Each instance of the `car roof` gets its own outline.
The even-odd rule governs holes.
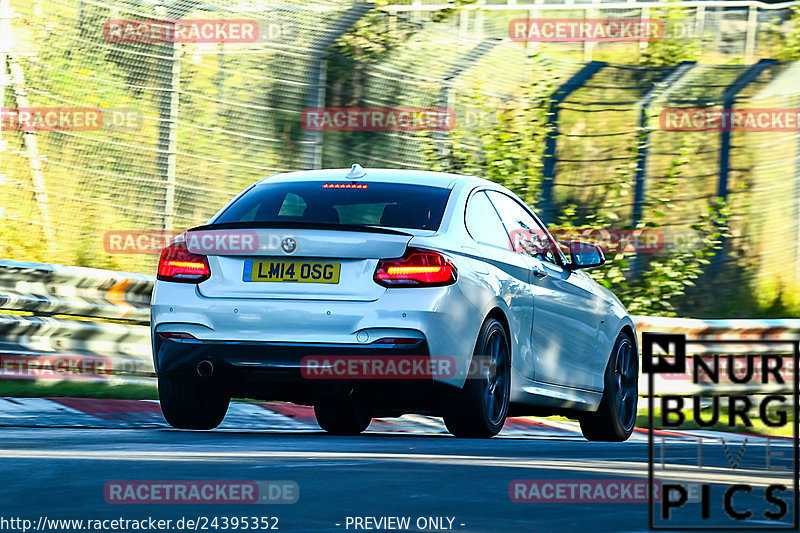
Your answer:
[[[355,182],[362,181],[411,184],[416,185],[425,185],[452,189],[456,184],[477,186],[481,185],[502,188],[491,181],[476,177],[440,172],[400,169],[365,168],[366,175],[353,181],[345,176],[351,170],[347,168],[339,169],[320,169],[282,173],[269,176],[258,181],[256,185],[297,180],[308,181],[328,181]]]

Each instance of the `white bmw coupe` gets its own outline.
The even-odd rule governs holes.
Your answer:
[[[588,440],[623,441],[631,435],[637,413],[638,354],[634,324],[620,301],[581,270],[603,264],[603,252],[593,244],[557,242],[533,211],[508,189],[482,178],[406,170],[367,169],[354,164],[352,169],[317,170],[279,174],[257,181],[230,201],[206,225],[183,232],[161,254],[152,302],[152,342],[162,410],[168,422],[177,428],[212,429],[222,422],[232,396],[313,405],[320,427],[333,434],[357,434],[366,429],[372,418],[420,413],[443,417],[449,432],[462,437],[492,437],[502,429],[506,416],[559,414],[578,419]]]

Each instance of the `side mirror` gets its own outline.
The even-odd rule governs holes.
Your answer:
[[[569,245],[571,259],[571,263],[567,267],[568,270],[575,270],[600,266],[605,263],[605,257],[601,248],[596,245],[577,241],[573,241]]]

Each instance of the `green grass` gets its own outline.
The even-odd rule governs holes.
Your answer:
[[[678,432],[685,430],[710,430],[724,432],[733,432],[772,436],[792,436],[792,418],[791,407],[787,407],[787,423],[782,427],[771,427],[764,424],[759,417],[757,409],[749,414],[753,426],[746,426],[741,423],[741,419],[737,418],[738,424],[733,427],[726,426],[728,415],[727,409],[720,406],[720,418],[724,423],[709,427],[702,427],[695,422],[692,410],[683,410],[687,420],[679,427],[665,426],[661,423],[661,408],[656,408],[654,412],[654,429],[672,430]],[[640,408],[637,415],[636,427],[643,428],[649,427],[648,410],[644,408]],[[550,416],[545,418],[549,420],[564,422],[575,421],[562,416]],[[775,407],[770,406],[769,412],[770,420],[776,420]],[[707,421],[710,417],[710,411],[704,410],[702,419]],[[639,401],[644,403],[644,397]]]
[[[0,396],[33,398],[40,397],[74,397],[85,398],[138,400],[143,399],[158,399],[158,393],[155,381],[151,384],[144,383],[130,384],[101,382],[97,381],[91,382],[59,381],[47,382],[43,380],[1,380],[0,385]]]
[[[718,419],[722,422],[710,427],[702,427],[694,421],[693,410],[687,409],[682,410],[687,419],[678,427],[662,424],[660,407],[654,409],[653,425],[655,429],[673,430],[679,432],[683,430],[710,430],[715,431],[748,433],[762,435],[791,436],[793,432],[791,405],[786,407],[787,415],[787,423],[780,427],[772,427],[765,425],[758,415],[757,408],[749,413],[752,426],[747,426],[741,423],[741,418],[737,417],[735,427],[727,426],[728,418],[727,409],[720,406],[720,415]],[[648,410],[644,408],[638,410],[636,426],[645,428],[649,427]],[[770,420],[777,420],[776,411],[776,406],[771,405],[768,413]],[[703,410],[702,419],[706,420],[710,419],[711,414],[709,410]]]

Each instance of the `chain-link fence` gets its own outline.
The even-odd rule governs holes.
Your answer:
[[[790,3],[771,4],[755,1],[682,1],[664,2],[642,1],[606,2],[595,0],[533,0],[529,1],[479,0],[460,7],[458,16],[447,19],[453,33],[481,38],[514,38],[525,42],[528,48],[541,47],[549,53],[577,59],[617,61],[620,55],[638,59],[647,49],[647,43],[639,40],[576,40],[556,43],[548,42],[547,36],[531,33],[532,27],[513,23],[525,19],[588,21],[602,19],[618,19],[651,21],[658,24],[658,38],[678,40],[697,49],[699,59],[707,63],[721,63],[736,59],[751,63],[761,57],[770,57],[777,39],[786,33],[791,12]],[[395,2],[381,9],[397,17],[407,17],[421,25],[428,21],[437,20],[441,15],[442,2],[438,0],[408,0]]]
[[[613,177],[626,172],[631,185],[617,206],[619,229],[633,226],[648,195],[669,180],[673,208],[661,223],[665,231],[684,232],[722,191],[732,211],[732,232],[723,261],[721,281],[733,286],[758,278],[774,292],[797,278],[800,197],[798,131],[668,131],[659,123],[664,110],[686,108],[800,108],[800,73],[795,63],[746,63],[746,48],[727,48],[741,65],[636,66],[643,43],[592,43],[592,57],[614,58],[614,63],[583,62],[586,43],[513,42],[508,36],[509,20],[515,17],[565,16],[561,11],[496,9],[426,10],[424,3],[377,7],[361,3],[304,1],[281,5],[256,0],[232,2],[223,8],[193,1],[165,2],[77,0],[2,1],[15,11],[3,10],[0,49],[0,95],[5,109],[45,108],[97,110],[103,117],[99,128],[13,128],[4,120],[0,134],[0,253],[9,258],[145,272],[153,270],[159,244],[110,247],[108,233],[178,231],[202,223],[238,191],[263,176],[288,169],[348,166],[356,161],[367,167],[430,168],[430,150],[448,149],[457,134],[463,150],[482,150],[478,130],[491,131],[497,116],[491,109],[525,103],[531,83],[550,96],[554,126],[543,153],[543,215],[553,221],[564,207],[575,203],[579,215],[590,211]],[[314,131],[302,122],[303,109],[329,106],[365,108],[453,108],[454,128],[441,131]],[[404,36],[377,57],[343,56],[334,44],[368,15],[377,21],[374,32],[399,32]],[[783,23],[785,11],[704,2],[703,27],[756,9],[753,58],[763,54],[767,34]],[[223,36],[158,39],[153,33],[154,20],[166,30],[223,20]],[[232,20],[257,30],[253,39],[233,37]],[[150,33],[143,38],[134,21],[149,20]],[[630,15],[627,6],[614,17]],[[689,17],[697,25],[697,11]]]
[[[2,133],[6,148],[0,155],[5,181],[1,187],[5,249],[30,259],[140,270],[152,267],[152,258],[103,255],[103,234],[108,230],[168,228],[179,229],[202,222],[236,192],[267,174],[311,164],[306,147],[313,144],[300,126],[300,112],[321,93],[320,57],[370,6],[320,1],[295,2],[292,6],[266,8],[262,2],[241,2],[220,8],[192,1],[166,3],[77,0],[28,0],[14,3],[15,15],[6,11],[4,46],[9,52],[4,108],[97,109],[103,116],[100,127],[83,128],[73,124],[50,131],[27,131],[23,125]],[[213,32],[220,23],[229,35],[179,39],[158,38],[155,23],[144,31],[138,21],[158,21],[165,33],[176,25],[170,21],[207,21]],[[233,33],[256,28],[253,40]],[[231,21],[244,21],[235,29]]]

